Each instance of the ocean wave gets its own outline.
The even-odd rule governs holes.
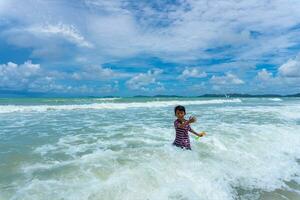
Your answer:
[[[117,109],[140,108],[150,108],[165,107],[179,105],[193,105],[214,104],[235,103],[239,103],[243,102],[237,98],[235,99],[224,99],[202,100],[187,100],[181,101],[177,100],[167,101],[159,101],[137,102],[128,102],[130,103],[120,102],[116,103],[110,102],[101,103],[83,104],[61,105],[4,105],[0,105],[0,113],[23,112],[43,112],[51,110],[69,110],[92,109]]]
[[[183,151],[168,144],[157,147],[144,146],[137,149],[124,148],[116,151],[108,149],[93,149],[91,153],[80,156],[74,156],[73,159],[63,161],[46,159],[40,162],[24,164],[19,171],[29,177],[36,177],[24,185],[19,185],[13,199],[43,199],[50,196],[54,199],[77,199],[73,196],[86,194],[79,199],[100,199],[105,200],[112,199],[116,200],[125,199],[178,199],[183,196],[187,199],[218,199],[227,200],[250,197],[246,199],[256,199],[253,190],[260,190],[266,192],[270,192],[280,188],[287,187],[285,183],[295,179],[299,173],[299,166],[296,161],[299,154],[299,143],[297,131],[292,127],[268,125],[246,125],[244,132],[233,125],[227,127],[219,123],[216,128],[223,133],[217,132],[202,139],[201,143],[193,142],[193,151]],[[58,149],[62,153],[69,150],[73,145],[68,143],[73,136],[69,136],[57,143]],[[47,179],[37,178],[42,174],[50,174]],[[84,135],[74,137],[73,141],[81,140]],[[164,133],[163,129],[155,129],[155,133]],[[237,135],[239,137],[232,137],[232,133]],[[111,145],[112,141],[108,141],[107,145]],[[244,190],[239,193],[238,188]],[[50,147],[50,152],[54,148]],[[58,191],[53,194],[53,190]],[[201,185],[197,183],[206,183]],[[134,192],[126,192],[129,190]],[[65,146],[65,148],[58,147]]]
[[[122,99],[118,97],[113,97],[111,98],[94,98],[94,100],[106,101],[109,100],[110,101]]]
[[[284,101],[280,98],[269,98],[270,101]]]

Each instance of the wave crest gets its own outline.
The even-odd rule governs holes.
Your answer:
[[[83,104],[61,105],[28,105],[30,106],[22,105],[0,105],[0,113],[23,112],[45,112],[51,110],[70,110],[93,109],[118,109],[139,108],[143,108],[164,107],[180,105],[194,105],[213,104],[236,103],[241,103],[242,101],[238,99],[224,99],[202,100],[187,100],[181,101],[177,100],[165,101],[159,101],[137,102],[131,102],[127,103],[123,102],[113,103],[114,102],[101,103]]]

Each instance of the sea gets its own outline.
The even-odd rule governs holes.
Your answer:
[[[300,98],[224,98],[168,97],[164,98],[146,97],[121,98],[0,98],[0,200],[300,200]],[[207,135],[197,140],[193,134],[190,135],[192,150],[185,150],[172,145],[175,137],[174,122],[174,108],[178,104],[186,107],[186,117],[195,116],[198,120],[190,126],[197,132],[205,131]]]

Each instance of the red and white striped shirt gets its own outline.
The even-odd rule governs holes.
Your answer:
[[[182,148],[191,149],[189,137],[188,132],[189,130],[190,132],[191,128],[189,124],[186,125],[182,128],[179,127],[180,123],[181,124],[179,120],[177,118],[174,122],[174,126],[176,131],[176,136],[174,141],[173,144]]]

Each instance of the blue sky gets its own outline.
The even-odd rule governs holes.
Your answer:
[[[0,0],[0,93],[5,94],[47,95],[104,96],[114,95],[119,96],[169,94],[184,95],[199,95],[207,93],[217,93],[288,94],[300,92],[300,1],[296,0],[251,0],[243,1],[229,0],[225,1],[215,0],[142,0],[136,1],[128,0]]]

